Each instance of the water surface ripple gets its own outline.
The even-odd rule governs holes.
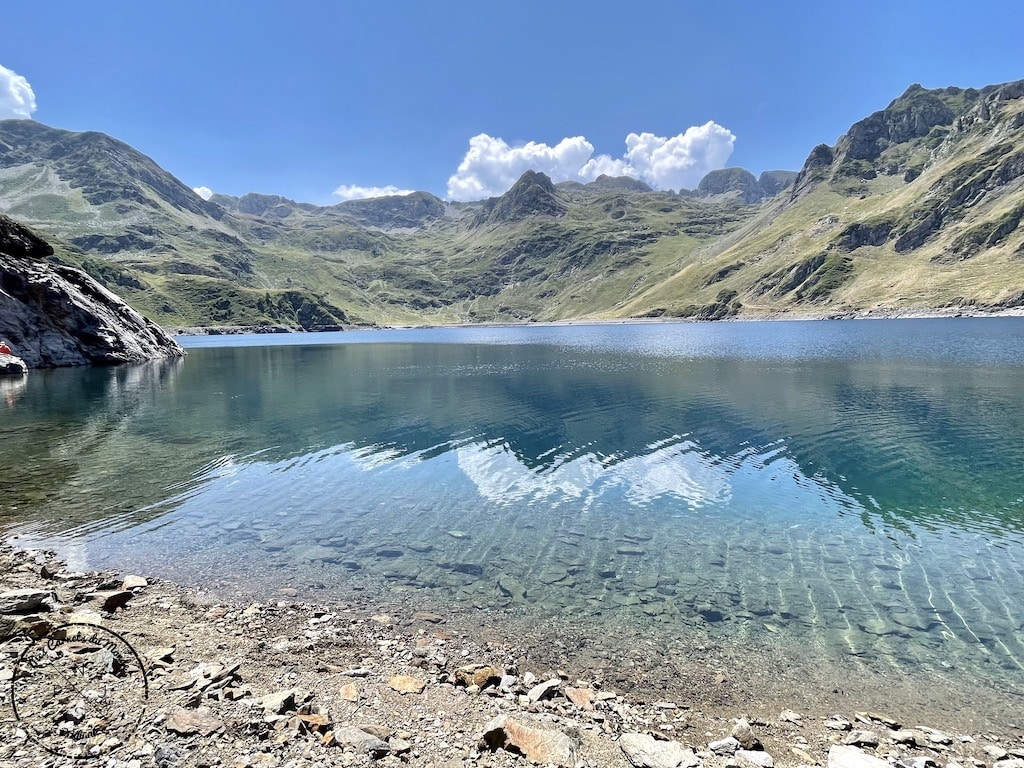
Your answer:
[[[145,571],[241,594],[271,594],[286,584],[321,598],[414,595],[421,604],[473,606],[510,615],[568,617],[585,627],[620,626],[656,637],[691,632],[743,642],[774,642],[877,669],[958,676],[1024,690],[1024,320],[976,320],[630,325],[361,332],[295,337],[195,338],[186,360],[107,369],[36,371],[8,400],[0,441],[9,504],[0,510],[0,525],[24,542],[56,546],[77,565]]]

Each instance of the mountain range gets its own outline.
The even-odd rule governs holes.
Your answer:
[[[769,171],[757,177],[741,167],[709,173],[693,191],[659,192],[632,178],[601,177],[590,183],[553,183],[545,174],[528,171],[501,197],[470,203],[449,203],[425,192],[319,206],[264,194],[202,198],[143,154],[106,134],[64,131],[29,120],[0,120],[0,211],[30,227],[54,246],[54,259],[85,270],[161,326],[281,325],[311,329],[363,324],[406,324],[654,317],[719,318],[996,311],[1024,306],[1024,81],[975,89],[925,89],[917,85],[849,129],[835,144],[813,147],[799,172]]]

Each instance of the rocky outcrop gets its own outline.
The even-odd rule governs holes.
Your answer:
[[[766,171],[758,178],[746,169],[738,167],[732,167],[709,172],[701,179],[696,190],[697,196],[708,197],[724,195],[734,195],[746,204],[753,204],[774,196],[789,186],[797,174],[790,171]]]
[[[409,194],[346,201],[335,205],[336,209],[350,216],[364,226],[378,227],[383,229],[420,227],[445,215],[446,207],[442,200],[426,192],[414,192]]]
[[[621,176],[615,177],[604,174],[600,174],[594,181],[582,185],[585,189],[607,191],[605,190],[622,191],[647,192],[654,191],[647,183],[629,176]]]
[[[8,341],[14,353],[30,367],[53,367],[91,364],[113,364],[183,356],[185,352],[168,334],[79,269],[45,261],[54,251],[45,241],[5,216],[0,215],[0,336]]]
[[[765,195],[771,198],[792,186],[797,175],[797,171],[783,170],[770,170],[762,172],[758,178],[758,182]]]
[[[567,206],[559,196],[550,178],[545,174],[527,170],[503,196],[488,199],[474,221],[475,226],[519,220],[536,215],[560,216],[565,213]]]
[[[282,219],[288,216],[296,210],[303,210],[309,212],[316,212],[319,207],[309,204],[300,203],[278,195],[268,195],[256,193],[248,193],[240,197],[216,194],[209,198],[211,202],[233,212],[242,213],[261,217]]]
[[[0,376],[18,376],[27,373],[27,364],[19,357],[12,355],[0,353]]]
[[[836,145],[836,152],[843,160],[876,160],[887,147],[924,137],[936,126],[950,126],[957,116],[945,100],[961,95],[959,88],[929,91],[915,84],[886,108],[854,124]]]
[[[980,90],[952,88],[929,90],[915,84],[885,108],[856,123],[831,147],[820,145],[812,151],[794,184],[794,199],[819,181],[827,180],[838,184],[837,190],[846,194],[864,194],[865,188],[856,182],[876,178],[879,174],[902,175],[906,183],[912,182],[935,157],[940,156],[961,138],[982,124],[989,124],[997,138],[1022,127],[1024,120],[1019,111],[1005,109],[1006,103],[1024,97],[1024,81],[984,87]],[[915,233],[907,241],[907,248],[916,247],[920,239]],[[1004,147],[1000,151],[1004,153],[1013,151]]]
[[[712,171],[703,177],[699,183],[697,189],[698,195],[706,197],[736,193],[743,202],[752,203],[760,201],[764,196],[755,176],[744,168],[734,167]]]
[[[405,229],[423,227],[446,214],[446,205],[442,200],[426,192],[415,192],[407,194],[346,201],[327,207],[298,202],[281,196],[249,193],[239,197],[215,194],[209,200],[228,211],[270,219],[283,220],[296,213],[308,214],[317,217],[329,216],[340,217],[363,226],[385,229]]]

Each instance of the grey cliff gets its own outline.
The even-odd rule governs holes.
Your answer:
[[[186,353],[168,333],[136,311],[81,270],[47,261],[53,252],[49,244],[24,227],[0,214],[0,338],[8,342],[13,352],[31,368],[54,367],[90,364],[115,364],[182,356]]]

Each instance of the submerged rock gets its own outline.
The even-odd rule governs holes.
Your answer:
[[[499,578],[497,584],[502,594],[510,598],[515,602],[524,602],[526,599],[526,589],[520,582],[511,576],[503,573]]]

